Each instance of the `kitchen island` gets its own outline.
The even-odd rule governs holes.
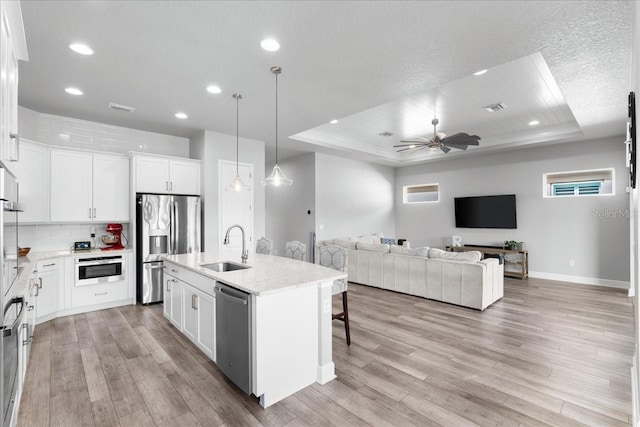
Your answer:
[[[217,253],[201,253],[165,256],[164,295],[164,315],[224,371],[231,362],[217,360],[216,354],[225,354],[224,349],[218,347],[216,332],[226,336],[238,326],[216,314],[217,294],[220,298],[219,288],[225,285],[248,294],[248,371],[249,382],[246,388],[232,378],[241,389],[258,397],[265,408],[315,382],[323,385],[335,377],[332,358],[331,291],[334,280],[348,277],[345,273],[313,264],[270,255],[252,254],[244,269],[219,272],[206,267],[221,261]]]

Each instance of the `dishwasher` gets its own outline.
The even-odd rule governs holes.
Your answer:
[[[218,281],[215,286],[216,328],[216,363],[219,369],[236,385],[247,394],[251,394],[251,381],[252,377],[251,366],[251,309],[250,294],[241,291]]]

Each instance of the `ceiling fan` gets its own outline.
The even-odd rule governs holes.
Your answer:
[[[461,132],[448,136],[444,133],[436,131],[436,127],[439,122],[438,118],[434,118],[431,123],[434,125],[434,137],[430,140],[423,139],[421,140],[402,140],[400,144],[393,146],[397,148],[397,152],[402,152],[410,150],[418,151],[418,150],[427,148],[434,149],[440,148],[444,153],[448,153],[453,148],[465,150],[471,145],[478,146],[479,144],[480,137],[476,135],[469,135],[466,133]]]

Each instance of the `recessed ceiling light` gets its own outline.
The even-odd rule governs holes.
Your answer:
[[[206,90],[211,93],[214,94],[219,94],[222,92],[221,88],[215,85],[209,85],[211,86],[207,86]]]
[[[74,87],[70,87],[65,89],[66,92],[73,95],[80,96],[78,95],[83,95],[83,92],[79,89]]]
[[[540,122],[537,120],[533,120],[528,123],[530,127],[531,126],[535,126],[539,124]]]
[[[84,55],[93,55],[94,51],[89,46],[82,43],[72,43],[68,45],[68,47],[75,52]]]
[[[485,69],[482,69],[484,70],[480,70],[472,74],[476,75],[474,76],[479,76],[484,74],[489,70]]]
[[[495,112],[503,110],[507,108],[507,107],[504,103],[500,102],[492,104],[488,105],[487,105],[483,107],[486,111],[491,112]]]
[[[179,112],[175,114],[175,117],[179,119],[184,119],[188,118],[187,114],[186,114],[182,112]]]
[[[274,39],[263,39],[260,44],[263,49],[271,52],[279,50],[280,46],[280,44]]]
[[[330,124],[334,124],[338,123],[338,120],[336,119],[334,119],[329,122]]]

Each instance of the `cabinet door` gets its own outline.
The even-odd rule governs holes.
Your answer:
[[[196,161],[182,160],[172,160],[170,162],[170,187],[171,193],[177,194],[196,195],[200,195],[200,182],[201,178],[200,173],[200,163]]]
[[[51,222],[91,222],[93,217],[92,204],[92,155],[80,152],[63,151],[51,150],[50,180],[51,184]]]
[[[195,289],[189,285],[185,284],[183,286],[183,307],[184,319],[182,331],[192,342],[197,343],[198,312],[195,307],[197,307],[197,293]]]
[[[49,320],[46,316],[53,314],[58,310],[59,304],[59,289],[61,281],[62,264],[61,259],[55,259],[39,262],[37,265],[37,278],[38,282],[37,303],[37,314],[38,323]]]
[[[164,288],[163,291],[164,298],[163,301],[163,313],[166,319],[171,320],[172,304],[171,292],[173,291],[174,286],[172,286],[175,279],[165,274],[164,276],[163,283]]]
[[[183,316],[182,318],[183,308],[182,302],[183,298],[183,286],[181,280],[174,279],[171,283],[170,287],[171,311],[169,320],[173,323],[175,327],[181,330],[182,328]],[[165,296],[165,301],[167,299]]]
[[[211,359],[215,362],[215,298],[199,291],[196,291],[196,299],[195,303],[197,315],[197,322],[198,326],[197,331],[197,338],[196,343],[201,350]]]
[[[92,220],[106,222],[129,222],[129,159],[125,157],[102,155],[93,155],[93,202],[94,216]]]
[[[0,25],[0,97],[0,160],[7,161],[9,158],[8,154],[9,150],[9,119],[8,68],[9,50],[12,50],[12,44],[10,39],[8,19],[5,13],[4,7],[1,8]]]
[[[161,194],[169,192],[169,160],[164,158],[137,156],[134,159],[136,167],[136,177],[135,191],[143,193],[159,193]]]
[[[49,148],[23,141],[21,144],[21,160],[18,165],[17,174],[19,185],[20,201],[24,206],[24,212],[19,214],[19,221],[22,223],[44,223],[49,221],[49,208],[50,204],[49,189],[50,166],[49,155]]]

